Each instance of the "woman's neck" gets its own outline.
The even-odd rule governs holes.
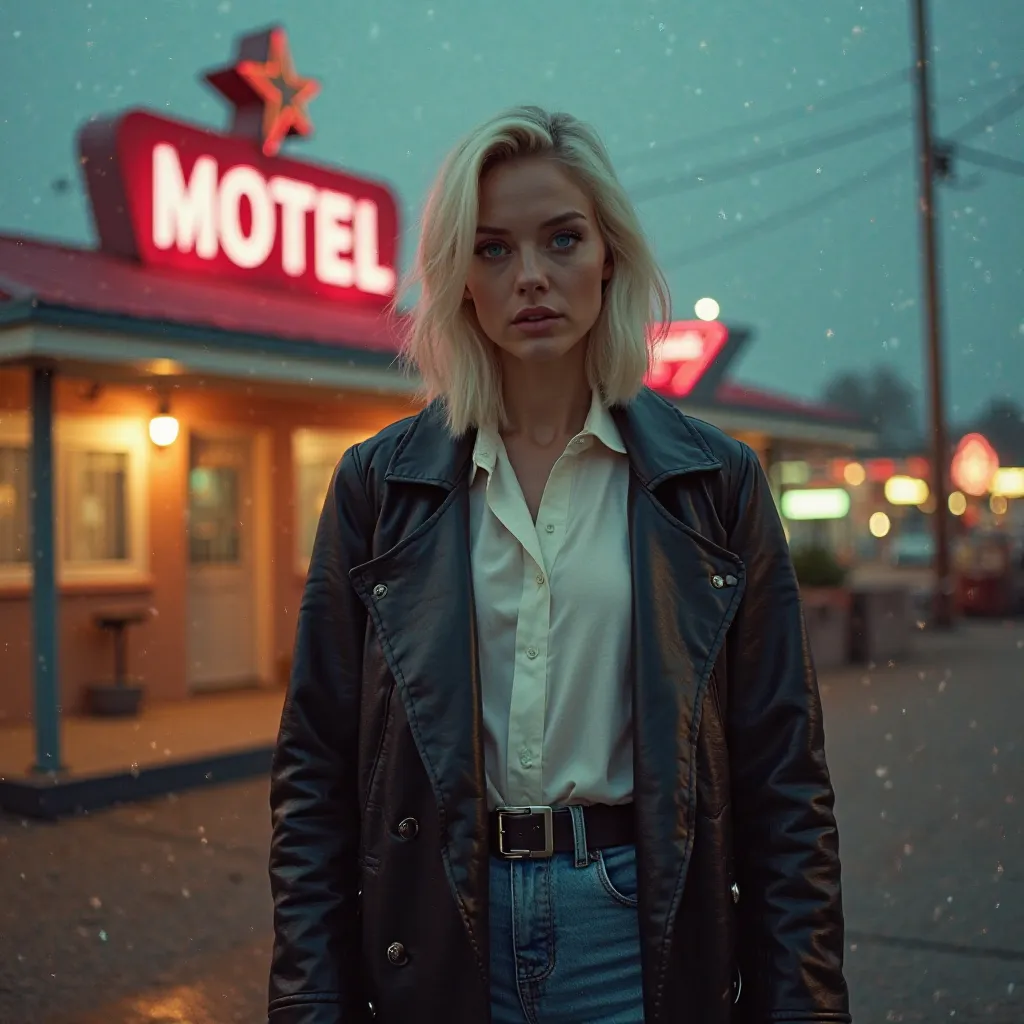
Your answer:
[[[591,405],[592,394],[584,362],[574,351],[555,363],[528,364],[509,358],[502,370],[503,395],[507,425],[502,432],[505,436],[527,438],[536,444],[546,446],[573,436],[583,428]]]

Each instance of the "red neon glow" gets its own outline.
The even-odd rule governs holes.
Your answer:
[[[896,474],[896,465],[894,459],[873,459],[868,461],[865,466],[867,478],[871,483],[883,483]]]
[[[670,322],[665,338],[654,346],[651,366],[645,383],[653,389],[680,398],[688,396],[719,355],[728,338],[728,329],[719,321],[690,320]]]
[[[398,216],[396,199],[385,185],[305,162],[264,156],[244,139],[219,135],[144,112],[129,112],[114,121],[89,124],[81,135],[81,148],[102,249],[139,260],[147,265],[232,279],[259,287],[270,286],[381,308],[392,299],[396,283]]]
[[[906,474],[915,478],[928,480],[930,476],[930,465],[927,459],[919,456],[911,456],[906,461]]]
[[[998,455],[985,437],[977,433],[970,433],[962,438],[953,457],[951,468],[951,479],[957,488],[967,494],[977,497],[984,495],[988,490],[999,467]]]
[[[312,124],[305,105],[319,93],[319,85],[314,79],[298,75],[294,68],[285,32],[280,26],[242,39],[235,64],[206,76],[208,81],[232,103],[240,115],[253,106],[261,108],[258,120],[236,116],[236,130],[240,129],[239,120],[253,127],[265,156],[275,156],[288,135],[308,136],[312,134]],[[246,58],[255,53],[259,53],[259,59]]]

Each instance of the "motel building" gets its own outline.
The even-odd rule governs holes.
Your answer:
[[[307,107],[317,83],[294,72],[283,29],[276,28],[244,38],[232,65],[204,77],[232,103],[232,126],[224,133],[137,109],[87,123],[76,140],[98,243],[90,249],[27,237],[0,237],[0,807],[47,816],[266,769],[289,670],[296,615],[319,512],[335,465],[346,448],[418,409],[415,384],[394,365],[402,316],[391,312],[399,266],[399,202],[384,182],[280,154],[285,138],[311,132]],[[649,383],[682,407],[748,441],[766,460],[841,456],[872,442],[871,433],[838,412],[738,384],[726,372],[752,331],[714,319],[675,322],[658,353]]]

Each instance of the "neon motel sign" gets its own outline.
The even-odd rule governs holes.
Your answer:
[[[157,143],[152,150],[152,246],[158,252],[176,252],[212,262],[222,252],[234,268],[244,271],[262,268],[274,258],[271,270],[299,280],[310,272],[317,284],[357,290],[370,295],[390,296],[395,288],[395,269],[380,263],[379,208],[374,198],[358,197],[351,192],[318,187],[306,181],[278,173],[268,178],[252,165],[237,164],[222,172],[214,156],[199,156],[186,178],[179,151],[170,143]]]
[[[396,197],[384,183],[321,165],[279,156],[280,138],[287,134],[307,134],[310,129],[304,109],[281,125],[282,117],[299,102],[281,79],[281,54],[287,52],[282,30],[276,29],[244,39],[240,50],[266,52],[265,63],[238,60],[246,78],[229,69],[206,77],[236,105],[236,123],[230,134],[222,134],[143,111],[132,111],[86,125],[78,137],[81,158],[102,249],[149,266],[232,281],[260,288],[271,287],[378,309],[389,303],[395,294],[399,221]],[[291,104],[270,106],[275,82],[284,90]],[[265,83],[256,73],[270,67]],[[250,79],[261,86],[250,90]]]
[[[719,321],[672,321],[664,328],[664,337],[653,344],[651,364],[646,380],[648,386],[677,398],[688,397],[721,353],[728,339],[728,328]]]

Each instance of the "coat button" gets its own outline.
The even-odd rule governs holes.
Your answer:
[[[734,882],[731,887],[731,891],[732,899],[734,904],[738,904],[740,897],[740,890],[738,884]]]
[[[372,593],[375,598],[380,599],[387,595],[388,589],[386,585],[382,584],[378,584],[374,586]]]
[[[418,823],[415,818],[409,817],[401,821],[398,826],[398,834],[404,840],[412,840],[418,835]]]
[[[408,954],[403,944],[399,942],[394,942],[387,947],[387,957],[390,963],[395,966],[405,966],[408,962]]]
[[[716,589],[722,589],[725,585],[725,581],[723,577],[719,575],[714,575],[711,579],[712,586]]]

